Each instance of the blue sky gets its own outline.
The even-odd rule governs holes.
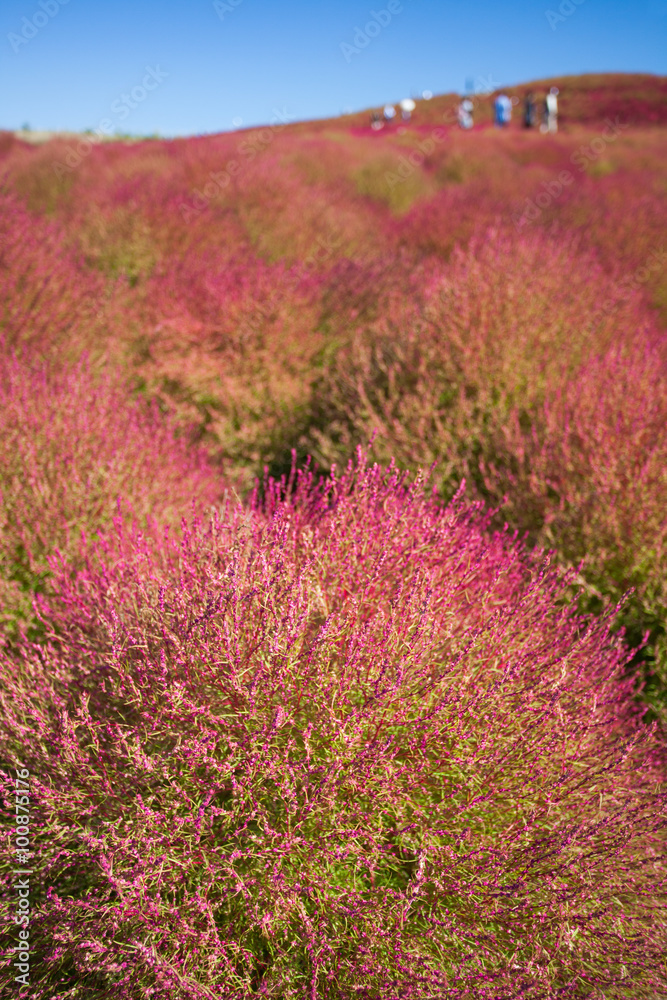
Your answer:
[[[378,105],[423,92],[463,91],[467,80],[507,84],[544,77],[591,71],[641,71],[665,74],[667,50],[667,0],[517,0],[511,4],[474,0],[451,3],[441,0],[344,0],[332,3],[273,0],[216,0],[168,0],[2,0],[0,7],[0,127],[81,130],[109,122],[105,129],[139,134],[184,135],[227,130],[271,121],[277,111],[288,120],[318,118]]]

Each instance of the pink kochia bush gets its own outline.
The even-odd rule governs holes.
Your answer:
[[[186,437],[176,438],[172,427],[155,406],[131,400],[125,380],[111,369],[92,366],[84,360],[75,366],[47,367],[26,350],[21,358],[10,354],[0,352],[0,622],[23,616],[30,607],[29,592],[41,586],[47,570],[46,557],[55,549],[74,554],[81,533],[94,533],[117,514],[119,498],[130,504],[140,522],[150,515],[178,524],[179,515],[194,494],[204,503],[212,503],[222,495],[221,481],[200,449],[190,447]]]
[[[82,544],[78,573],[62,555],[52,557],[53,596],[36,598],[48,640],[2,657],[0,754],[29,768],[34,792],[35,858],[43,893],[35,903],[32,941],[39,961],[31,996],[142,998],[436,998],[658,997],[667,989],[665,906],[665,758],[654,728],[642,723],[620,645],[602,620],[578,617],[566,601],[568,583],[545,564],[534,564],[508,533],[490,534],[488,516],[456,499],[442,510],[419,477],[415,481],[361,461],[319,487],[305,472],[289,484],[268,481],[248,507],[225,505],[208,519],[184,521],[181,535],[128,528],[120,518],[107,536]]]
[[[19,199],[0,191],[0,335],[9,347],[30,344],[45,354],[55,346],[62,353],[90,327],[101,300],[101,283],[98,276],[83,269],[82,263],[67,245],[65,228],[60,224],[29,212]]]

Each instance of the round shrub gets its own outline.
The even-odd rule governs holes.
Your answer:
[[[123,527],[82,548],[78,573],[62,558],[51,559],[55,597],[36,599],[49,642],[2,659],[1,755],[30,769],[35,819],[34,867],[43,891],[34,901],[33,938],[41,961],[31,989],[35,998],[101,996],[124,998],[437,998],[657,997],[666,987],[664,753],[655,728],[642,724],[620,647],[601,620],[578,617],[565,598],[570,581],[527,558],[512,537],[488,533],[488,517],[456,500],[443,510],[418,481],[361,462],[319,487],[304,473],[290,484],[266,483],[262,504],[222,508],[207,521],[191,520],[178,536]]]

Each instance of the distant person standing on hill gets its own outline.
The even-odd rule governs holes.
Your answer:
[[[545,133],[548,131],[548,124],[549,114],[548,101],[546,95],[543,101],[542,101],[541,105],[542,115],[541,113],[542,120],[540,126],[540,132]]]
[[[509,97],[504,94],[500,94],[495,98],[494,105],[494,110],[495,124],[499,127],[505,127],[511,122],[512,103]]]
[[[502,112],[501,95],[497,95],[494,100],[493,108],[494,112],[494,121],[496,126],[502,127]]]
[[[395,118],[396,114],[396,110],[394,106],[389,104],[384,107],[383,114],[384,120],[388,125]]]
[[[557,87],[552,87],[547,95],[545,100],[547,113],[547,131],[551,133],[557,132],[558,106],[558,102],[557,97],[559,92]]]
[[[553,133],[557,132],[558,103],[557,96],[559,92],[557,87],[552,87],[545,97],[543,112],[543,123],[540,127],[540,131],[544,133]]]
[[[466,98],[460,104],[458,108],[458,122],[460,127],[465,130],[470,130],[473,126],[473,102]]]
[[[537,108],[533,92],[529,92],[526,96],[524,106],[524,127],[530,129],[535,127],[537,114]]]

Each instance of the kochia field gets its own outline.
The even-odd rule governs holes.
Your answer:
[[[34,998],[365,998],[486,1000],[667,997],[666,814],[667,622],[667,80],[648,76],[603,75],[546,81],[505,91],[520,100],[508,129],[492,126],[491,95],[474,95],[472,131],[457,128],[455,94],[418,102],[411,120],[371,129],[369,113],[299,124],[282,112],[262,129],[176,140],[57,137],[38,145],[0,132],[0,740],[6,807],[14,811],[15,769],[30,772],[30,990]],[[521,103],[530,88],[539,96],[555,83],[560,87],[558,133],[521,128]],[[7,826],[4,871],[11,887],[17,826]],[[6,944],[2,983],[16,987],[10,955],[19,938]]]

